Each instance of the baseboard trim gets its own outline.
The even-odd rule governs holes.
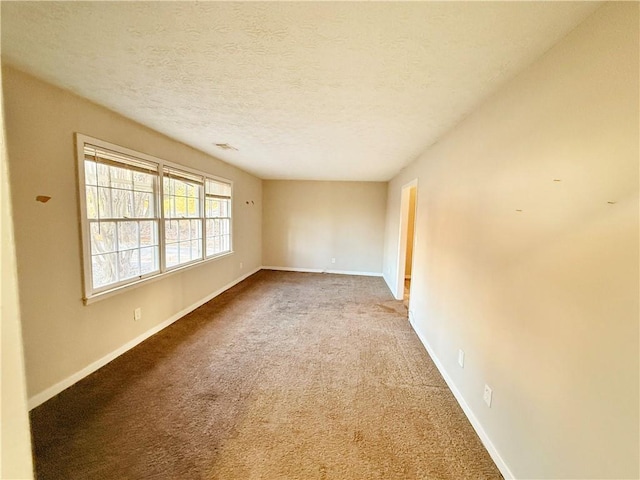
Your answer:
[[[325,273],[334,274],[346,275],[367,276],[378,277],[382,277],[382,273],[378,272],[366,272],[354,271],[332,270],[326,270]]]
[[[266,270],[287,271],[295,272],[316,273],[326,273],[330,274],[351,275],[366,276],[383,277],[382,273],[378,272],[368,272],[354,271],[334,270],[312,269],[307,268],[287,267],[268,266],[264,266],[261,268]]]
[[[265,266],[261,266],[263,270],[288,271],[294,272],[313,273],[323,273],[323,270],[319,269],[300,268],[290,267]]]
[[[413,313],[409,312],[409,321],[414,331],[425,348],[453,394],[468,419],[491,457],[505,479],[515,479],[515,477],[498,451],[479,421],[449,375],[426,339],[416,327],[414,320]]]
[[[115,359],[153,335],[157,333],[194,310],[262,269],[262,267],[258,267],[203,298],[173,315],[168,319],[157,325],[115,350],[61,381],[28,399],[28,409],[32,410],[79,381]]]

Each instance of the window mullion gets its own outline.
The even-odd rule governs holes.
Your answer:
[[[164,195],[164,166],[162,163],[159,167],[159,173],[157,181],[157,196],[159,199],[159,203],[158,214],[159,212],[158,230],[160,269],[161,273],[166,272],[166,240],[165,236],[166,232],[166,217]]]
[[[115,252],[115,256],[116,260],[115,265],[116,281],[120,283],[119,260],[119,254],[120,250],[119,245],[119,239],[120,221],[114,222],[115,232],[114,238]]]

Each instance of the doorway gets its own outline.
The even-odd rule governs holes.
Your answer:
[[[413,180],[402,187],[401,196],[401,216],[398,255],[397,277],[396,288],[396,298],[403,301],[405,307],[409,310],[414,259],[415,231],[416,204],[417,196],[417,180]]]

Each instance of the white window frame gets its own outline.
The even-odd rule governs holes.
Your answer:
[[[204,254],[205,257],[213,257],[223,252],[216,252],[208,255],[207,244],[208,238],[213,238],[220,237],[222,240],[225,236],[229,236],[229,248],[232,249],[232,222],[233,218],[232,211],[232,193],[230,188],[229,195],[219,194],[207,193],[207,180],[228,185],[229,184],[212,178],[205,179],[204,188],[204,199],[205,211],[203,212],[205,225],[207,224],[209,220],[213,220],[214,226],[217,219],[221,225],[224,220],[229,221],[229,230],[228,234],[222,234],[209,236],[206,228],[203,234],[205,247]],[[226,216],[208,216],[207,205],[207,200],[216,198],[220,201],[228,201]]]
[[[182,167],[179,169],[169,165],[165,164],[161,176],[162,189],[161,196],[162,208],[161,229],[164,246],[163,250],[164,254],[161,258],[161,264],[165,271],[176,269],[203,261],[205,257],[203,251],[205,232],[204,212],[203,210],[204,202],[203,198],[204,194],[204,190],[203,186],[206,178],[202,174],[189,171]],[[166,236],[166,226],[168,221],[175,221],[179,222],[181,220],[200,220],[200,234],[201,232],[200,244],[201,258],[197,258],[189,261],[168,266],[167,263],[166,246],[168,242]],[[165,200],[164,181],[165,177],[170,179],[173,178],[185,182],[191,180],[195,183],[199,183],[197,187],[198,191],[200,217],[175,217],[168,214],[165,208]],[[180,242],[178,241],[178,253],[180,250]],[[171,196],[175,197],[174,193],[170,193]],[[178,226],[178,235],[180,229]],[[176,244],[176,241],[171,243]]]
[[[81,229],[82,248],[83,284],[83,302],[87,305],[95,301],[148,282],[233,254],[233,193],[234,189],[233,181],[176,163],[168,161],[124,147],[76,132],[75,138],[78,173],[79,212]],[[156,217],[158,224],[159,271],[100,287],[94,288],[92,267],[90,222],[87,211],[85,175],[85,155],[84,151],[87,144],[119,154],[158,165],[158,175],[154,191],[156,202]],[[165,169],[179,170],[202,178],[202,183],[199,201],[201,226],[202,242],[201,249],[203,258],[170,267],[166,267],[165,221],[169,219],[165,216],[164,205],[164,177]],[[207,179],[229,185],[231,192],[230,205],[229,250],[208,256],[206,254],[206,230],[205,191],[204,186]]]

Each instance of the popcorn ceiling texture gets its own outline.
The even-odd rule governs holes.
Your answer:
[[[533,61],[597,7],[598,3],[572,2],[294,3],[96,2],[2,2],[2,61],[107,107],[156,130],[264,178],[386,181],[435,141],[497,87]],[[215,143],[227,143],[238,150],[220,150]]]

